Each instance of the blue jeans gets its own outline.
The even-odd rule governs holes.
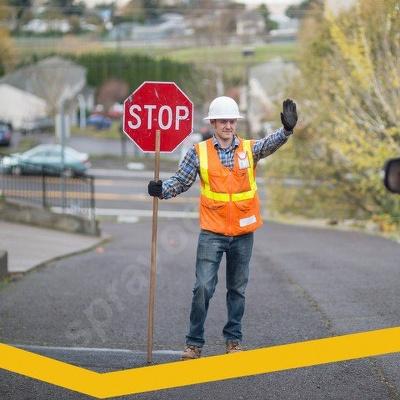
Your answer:
[[[224,251],[226,255],[226,283],[227,293],[226,297],[228,320],[223,329],[223,336],[226,340],[236,340],[240,342],[242,338],[241,321],[245,306],[245,289],[248,281],[249,271],[249,264],[252,252],[253,242],[253,233],[237,236],[226,236],[202,230],[199,235],[196,264],[196,282],[193,291],[189,333],[186,337],[186,344],[202,347],[205,343],[204,336],[204,326],[210,301],[218,281],[218,271]]]

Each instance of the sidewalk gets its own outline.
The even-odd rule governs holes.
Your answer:
[[[48,261],[92,248],[105,240],[105,237],[93,237],[77,234],[67,233],[50,229],[40,228],[31,226],[0,221],[0,249],[8,251],[8,273],[22,273],[30,270]]]

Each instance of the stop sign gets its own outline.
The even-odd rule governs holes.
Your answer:
[[[155,144],[156,130],[160,129],[160,151],[165,152],[171,152],[192,132],[193,126],[193,104],[183,91],[173,82],[144,82],[124,101],[123,129],[126,135],[144,152],[155,152]]]

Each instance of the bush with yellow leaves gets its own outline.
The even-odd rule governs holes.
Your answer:
[[[317,8],[313,10],[312,16],[304,21],[300,39],[299,56],[300,77],[288,87],[287,94],[297,101],[299,113],[299,125],[289,145],[276,157],[271,157],[267,164],[267,176],[296,177],[303,183],[296,188],[281,186],[279,190],[270,190],[271,207],[279,211],[296,211],[307,216],[349,218],[370,218],[374,215],[390,216],[388,224],[400,224],[400,197],[387,193],[383,187],[381,170],[386,159],[400,155],[400,6],[398,0],[364,0],[358,2],[351,10],[334,17]],[[291,192],[286,197],[285,191]]]

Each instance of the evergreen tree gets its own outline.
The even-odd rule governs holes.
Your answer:
[[[278,28],[278,23],[270,18],[271,13],[266,4],[261,4],[258,9],[260,13],[264,19],[265,25],[265,29],[267,33],[270,32],[270,31]]]

